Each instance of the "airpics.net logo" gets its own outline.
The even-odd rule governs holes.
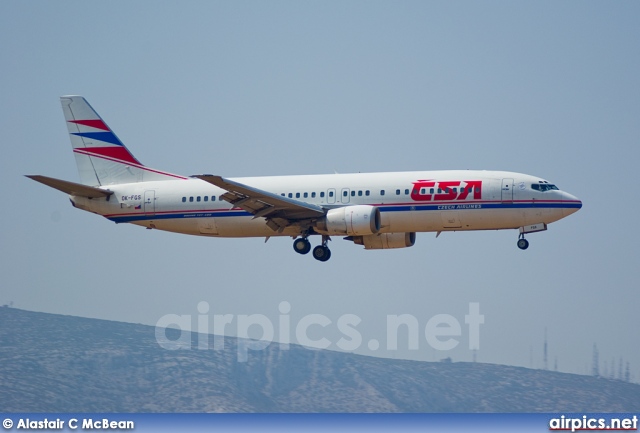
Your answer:
[[[170,350],[210,349],[210,334],[213,334],[213,350],[225,350],[225,336],[229,336],[228,331],[232,330],[237,338],[237,358],[239,362],[247,362],[250,352],[264,350],[277,340],[280,350],[288,350],[294,334],[296,343],[311,349],[327,349],[334,344],[339,350],[351,352],[361,349],[365,341],[358,327],[362,325],[362,319],[356,314],[343,314],[334,321],[324,314],[307,314],[294,322],[291,317],[291,304],[286,301],[281,301],[278,307],[279,314],[275,322],[263,314],[240,315],[226,314],[210,314],[210,304],[202,300],[197,306],[198,315],[166,314],[157,321],[155,332],[156,340],[160,347]],[[480,303],[470,302],[462,323],[455,316],[448,314],[437,314],[421,321],[412,314],[386,315],[386,350],[392,352],[401,349],[418,350],[421,341],[425,342],[432,348],[439,351],[449,351],[457,347],[466,332],[468,339],[468,347],[471,351],[480,349],[480,326],[485,322],[484,315],[480,314]],[[371,338],[366,341],[367,348],[371,351],[378,351],[381,347],[379,339]],[[194,343],[192,337],[192,331],[196,333]]]

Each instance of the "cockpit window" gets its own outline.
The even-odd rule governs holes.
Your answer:
[[[560,190],[555,185],[546,183],[539,183],[537,184],[532,184],[531,187],[532,189],[543,192],[553,190]]]

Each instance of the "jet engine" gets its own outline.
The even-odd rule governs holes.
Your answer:
[[[360,236],[351,236],[344,239],[348,240],[352,240],[355,244],[364,245],[365,249],[385,249],[404,248],[413,246],[415,244],[416,234],[415,232],[408,232],[406,233],[386,233],[374,235]]]
[[[368,205],[355,205],[328,210],[326,216],[316,222],[316,228],[321,232],[331,235],[338,235],[359,236],[376,234],[380,231],[381,223],[380,211],[377,207]]]

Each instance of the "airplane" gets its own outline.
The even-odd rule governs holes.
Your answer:
[[[260,237],[289,236],[294,239],[293,248],[299,255],[311,252],[310,236],[321,236],[320,244],[313,248],[312,256],[323,263],[330,259],[331,252],[327,245],[332,236],[340,236],[368,250],[404,248],[414,246],[417,232],[435,232],[437,238],[442,232],[481,230],[519,229],[517,246],[524,251],[530,246],[524,235],[547,230],[548,225],[578,211],[583,205],[579,199],[540,177],[505,171],[461,170],[338,174],[229,178],[211,174],[183,176],[147,167],[135,157],[83,97],[73,95],[60,98],[81,182],[77,183],[39,175],[27,175],[31,179],[68,194],[72,205],[76,208],[100,215],[116,223],[129,223],[152,229],[210,237]]]

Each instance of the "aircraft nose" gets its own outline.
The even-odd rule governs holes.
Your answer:
[[[568,193],[564,193],[563,204],[563,212],[566,217],[578,211],[582,206],[582,201],[576,197]]]

